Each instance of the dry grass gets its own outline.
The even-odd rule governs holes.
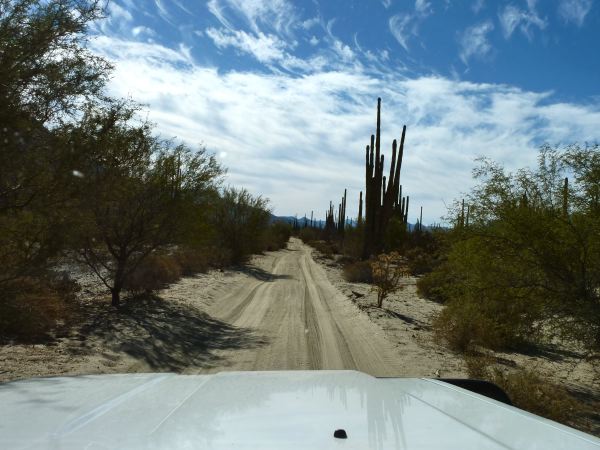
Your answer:
[[[471,354],[466,356],[465,360],[470,377],[489,381],[501,387],[508,395],[515,406],[524,410],[569,426],[576,426],[575,417],[587,413],[587,407],[575,401],[565,388],[552,382],[545,377],[531,370],[524,369],[502,370],[495,363],[495,359],[487,355]]]
[[[148,293],[155,292],[180,279],[182,274],[182,269],[175,257],[166,255],[152,254],[143,260],[127,279],[125,284],[124,289],[135,294]]]
[[[190,276],[199,273],[206,273],[210,267],[208,256],[205,252],[198,250],[182,250],[175,254],[174,257],[181,270],[181,274],[184,276]]]
[[[343,270],[344,277],[348,282],[373,283],[373,274],[371,265],[369,261],[358,261],[356,262],[352,262],[345,264]]]

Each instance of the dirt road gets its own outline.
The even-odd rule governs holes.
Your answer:
[[[402,373],[399,354],[385,338],[383,331],[373,323],[341,294],[330,282],[321,266],[312,259],[310,248],[297,239],[291,239],[288,249],[270,253],[259,260],[259,266],[252,266],[238,283],[227,283],[213,295],[213,302],[204,310],[212,317],[234,326],[253,331],[263,339],[263,344],[252,348],[219,351],[222,366],[200,371],[239,370],[337,369],[355,369],[378,376],[395,375]],[[199,372],[196,368],[185,372]]]

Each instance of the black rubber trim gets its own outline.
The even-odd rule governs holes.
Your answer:
[[[456,379],[440,378],[435,380],[444,382],[487,397],[512,406],[512,403],[509,397],[505,391],[495,384],[484,380],[468,379]]]

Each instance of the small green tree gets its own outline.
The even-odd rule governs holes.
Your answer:
[[[146,121],[136,126],[131,122],[137,108],[122,102],[110,102],[106,107],[88,111],[79,134],[78,146],[84,155],[81,162],[82,172],[79,192],[72,213],[77,216],[77,237],[74,248],[112,293],[112,305],[119,306],[121,292],[127,279],[144,259],[154,251],[176,243],[183,238],[197,216],[196,212],[206,204],[205,192],[214,191],[222,170],[214,158],[203,150],[194,153],[183,145],[173,148],[151,135],[152,128]]]
[[[0,285],[23,276],[36,274],[63,245],[62,239],[68,220],[64,213],[64,204],[69,201],[68,186],[72,181],[71,150],[56,135],[56,130],[65,119],[76,116],[80,104],[84,101],[99,96],[106,81],[110,64],[84,49],[86,26],[103,15],[99,3],[81,0],[0,0]]]
[[[267,200],[259,196],[254,198],[247,190],[228,187],[223,190],[214,213],[214,225],[217,236],[217,247],[228,249],[231,253],[232,262],[237,263],[241,262],[249,255],[262,249],[264,233],[267,229],[269,223],[270,213]]]
[[[438,323],[463,349],[471,345],[482,345],[495,348],[515,347],[525,342],[555,337],[578,340],[590,349],[600,349],[600,216],[595,197],[600,179],[600,161],[598,146],[582,148],[574,146],[563,152],[546,147],[540,150],[538,167],[534,170],[524,169],[510,174],[496,163],[484,159],[474,173],[479,182],[469,196],[470,212],[470,227],[458,227],[451,233],[453,241],[439,277],[430,278],[448,281],[444,288],[447,306]],[[460,211],[455,208],[450,217],[459,217]],[[573,181],[564,182],[568,174]]]

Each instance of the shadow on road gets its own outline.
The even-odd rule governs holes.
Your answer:
[[[71,348],[73,354],[88,354],[95,351],[95,345],[117,352],[123,352],[146,363],[155,370],[179,371],[191,367],[199,367],[206,368],[223,365],[222,359],[214,352],[218,350],[250,349],[266,344],[265,338],[258,336],[249,329],[239,328],[213,318],[206,314],[193,308],[167,301],[155,296],[148,296],[128,300],[118,310],[110,309],[99,311],[94,318],[83,326],[79,333],[80,344]]]
[[[242,272],[259,280],[269,282],[274,281],[280,279],[291,279],[291,276],[287,275],[279,274],[274,274],[255,266],[247,265],[240,268]]]

